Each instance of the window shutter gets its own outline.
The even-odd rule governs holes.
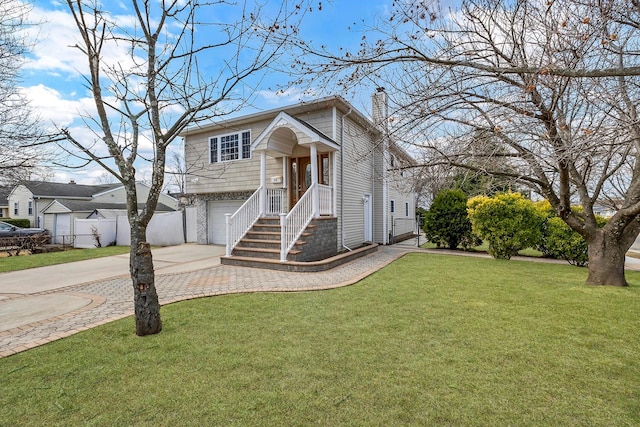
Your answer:
[[[251,150],[250,131],[246,131],[242,133],[242,143],[241,158],[244,159],[249,159],[251,156]]]
[[[210,139],[210,163],[217,163],[218,161],[218,137],[214,137]]]

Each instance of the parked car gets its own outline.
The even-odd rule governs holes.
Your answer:
[[[42,228],[23,228],[4,222],[0,221],[0,237],[22,237],[38,235],[43,235],[48,234],[48,231]]]

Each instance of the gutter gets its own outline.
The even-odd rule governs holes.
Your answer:
[[[341,211],[341,246],[349,251],[352,251],[352,249],[346,246],[345,241],[344,212],[344,129],[345,117],[349,116],[353,112],[353,108],[350,107],[349,111],[341,116],[341,124],[340,147],[340,163],[341,177],[340,181]]]

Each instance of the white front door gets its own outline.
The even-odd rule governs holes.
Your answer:
[[[370,194],[366,194],[363,196],[364,204],[364,240],[369,242],[373,241],[372,218],[372,203]]]

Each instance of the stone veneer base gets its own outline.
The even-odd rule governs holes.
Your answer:
[[[235,256],[227,257],[225,256],[221,257],[221,264],[248,267],[270,269],[282,271],[299,272],[314,272],[325,271],[349,262],[356,259],[378,251],[378,243],[371,243],[361,247],[352,251],[341,253],[323,260],[306,262],[298,261],[290,261],[282,262],[278,260],[268,259],[263,259]]]

